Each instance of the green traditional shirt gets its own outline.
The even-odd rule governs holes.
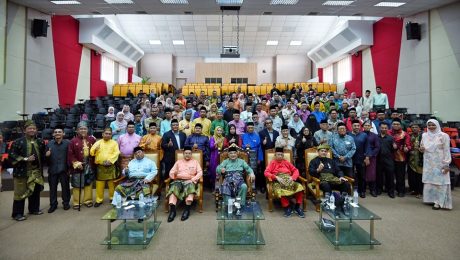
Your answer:
[[[210,129],[210,134],[213,135],[214,135],[214,132],[215,128],[219,126],[223,128],[224,132],[223,135],[226,136],[228,135],[228,124],[224,119],[218,120],[217,119],[212,121]]]
[[[420,145],[421,136],[420,134],[416,136],[412,134],[410,139],[411,143],[411,145],[413,148],[409,153],[409,167],[415,172],[421,174],[423,173],[423,153],[421,153],[418,149]]]
[[[234,160],[228,159],[226,159],[221,163],[217,166],[216,171],[217,174],[221,174],[221,169],[225,167],[226,172],[235,171],[239,171],[243,172],[244,171],[249,174],[253,175],[254,173],[252,168],[243,160],[239,158],[238,158]]]

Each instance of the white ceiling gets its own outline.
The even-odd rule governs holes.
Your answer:
[[[119,15],[113,16],[127,37],[147,53],[171,53],[178,56],[194,56],[217,57],[221,52],[222,41],[221,22],[222,17],[218,15]],[[239,38],[240,53],[242,57],[263,56],[273,56],[279,54],[305,54],[324,38],[339,23],[347,19],[331,16],[256,16],[239,16],[240,29]],[[237,45],[237,16],[224,16],[224,46]],[[266,46],[268,40],[278,41],[278,46]],[[161,40],[161,45],[150,45],[148,40]],[[185,45],[173,45],[172,40],[184,40]],[[290,41],[303,41],[301,46],[290,46]]]
[[[324,6],[323,3],[327,0],[299,0],[297,4],[288,6],[270,5],[270,0],[244,0],[241,10],[241,15],[261,15],[265,12],[270,12],[274,15],[307,15],[311,14],[322,15],[346,16],[357,15],[386,17],[407,16],[431,9],[457,1],[458,0],[355,0],[350,6]],[[220,14],[220,10],[215,0],[188,0],[189,4],[185,5],[179,5],[163,4],[158,0],[132,0],[135,4],[109,4],[102,0],[79,0],[81,5],[56,5],[47,0],[10,0],[10,1],[34,8],[45,13],[54,14],[69,14],[73,15],[92,14],[137,14],[141,13],[152,14],[184,14],[184,12],[192,12],[196,15]],[[376,7],[374,5],[382,1],[406,2],[406,4],[398,8]]]

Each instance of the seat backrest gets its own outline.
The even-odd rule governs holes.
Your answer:
[[[236,153],[238,153],[238,158],[242,159],[243,160],[247,163],[249,163],[249,158],[247,153],[242,150],[240,150]],[[228,158],[228,153],[227,149],[224,149],[220,154],[219,162],[221,163],[226,159]]]
[[[309,176],[309,170],[308,172],[310,162],[315,158],[318,156],[318,152],[316,147],[312,147],[305,150],[305,161],[307,176]],[[332,153],[329,149],[328,156],[326,157],[331,158],[332,158]]]
[[[203,168],[203,152],[200,150],[196,150],[198,151],[192,151],[192,158],[198,161],[201,167]],[[184,150],[176,150],[175,153],[175,157],[176,161],[180,160],[184,158],[183,151]]]
[[[275,158],[275,149],[269,149],[265,151],[265,166],[267,167],[270,162]],[[293,154],[292,150],[290,150],[284,149],[284,159],[285,159],[290,162],[293,163]]]
[[[149,159],[153,161],[154,162],[155,162],[157,168],[161,167],[160,166],[160,159],[159,152],[157,151],[152,151],[154,152],[145,153],[145,155],[144,156]]]

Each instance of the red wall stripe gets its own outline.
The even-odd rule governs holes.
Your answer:
[[[372,60],[374,71],[376,85],[382,87],[382,91],[388,95],[390,106],[393,107],[395,99],[396,87],[399,63],[401,40],[403,24],[403,20],[398,18],[384,18],[374,24],[373,28],[374,38],[374,44],[371,48]]]
[[[128,83],[132,83],[132,79],[133,69],[131,66],[129,69],[128,67]]]
[[[90,92],[90,96],[92,97],[105,96],[107,95],[107,89],[106,82],[101,80],[100,81],[101,67],[101,55],[96,53],[95,51],[91,50],[91,71]]]
[[[358,51],[357,55],[352,55],[351,57],[352,75],[352,79],[349,81],[345,83],[345,87],[348,89],[348,93],[350,93],[355,92],[357,96],[361,96],[362,94],[362,53]]]
[[[323,68],[318,68],[317,71],[318,76],[320,84],[321,83],[323,82]]]
[[[54,50],[56,73],[58,91],[59,101],[59,105],[73,104],[75,103],[75,99],[82,52],[82,45],[78,43],[79,31],[79,21],[70,16],[52,16],[51,22],[52,24],[52,31]]]

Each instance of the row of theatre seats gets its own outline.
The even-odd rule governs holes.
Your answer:
[[[155,82],[157,83],[135,83],[119,84],[115,84],[112,88],[112,96],[117,97],[126,97],[129,89],[135,96],[137,96],[139,92],[147,93],[148,94],[153,90],[156,94],[162,93],[169,92],[173,91],[173,87],[167,83]]]
[[[210,83],[188,83],[182,87],[182,95],[188,95],[192,92],[196,94],[203,92],[207,95],[212,95],[212,91],[216,91],[218,95],[225,95],[230,94],[234,92],[238,92],[238,88],[242,92],[247,94],[252,93],[259,95],[264,95],[269,94],[273,87],[273,83],[264,83],[260,85],[242,84],[236,84],[226,83],[222,84]],[[307,91],[311,88],[312,89],[319,93],[324,92],[333,92],[337,91],[337,85],[328,83],[308,82],[298,82],[294,83],[276,83],[276,88],[281,91],[290,90],[295,87],[301,86],[303,90]]]

